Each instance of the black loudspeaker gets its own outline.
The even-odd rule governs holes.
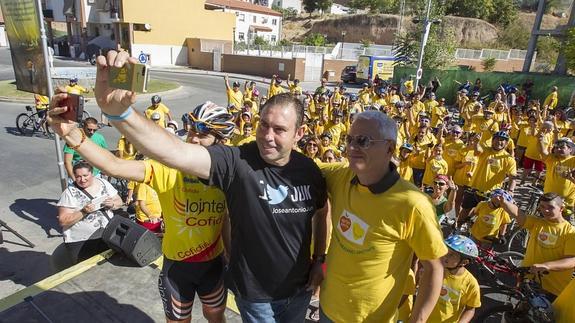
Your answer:
[[[120,216],[114,216],[108,224],[102,235],[102,240],[113,250],[121,253],[142,267],[148,265],[162,255],[161,243],[154,233],[124,217]]]

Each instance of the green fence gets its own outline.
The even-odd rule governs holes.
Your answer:
[[[425,69],[420,84],[426,84],[431,79],[437,76],[441,82],[441,86],[436,93],[437,98],[444,97],[448,103],[453,103],[459,84],[454,81],[464,83],[467,79],[473,84],[477,78],[481,78],[482,84],[481,96],[483,96],[495,91],[498,86],[504,82],[508,82],[518,88],[528,79],[534,80],[533,93],[533,99],[539,99],[541,104],[549,93],[552,86],[557,86],[559,90],[559,102],[558,106],[568,106],[572,92],[575,90],[575,77],[534,73],[477,72],[466,70],[443,70]],[[411,74],[415,78],[416,68],[398,67],[394,67],[393,83],[399,84],[401,80],[406,80]]]

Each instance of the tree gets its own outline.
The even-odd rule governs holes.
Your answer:
[[[422,67],[428,69],[439,69],[447,67],[451,65],[455,59],[456,43],[453,29],[449,28],[440,29],[432,27],[425,49],[423,58]],[[421,27],[414,31],[398,36],[392,50],[394,55],[394,65],[416,67],[419,53],[422,34]]]
[[[563,45],[564,53],[567,63],[567,67],[571,70],[575,70],[575,28],[569,28],[566,33],[566,37],[565,41]]]
[[[256,36],[253,40],[253,44],[259,46],[266,45],[269,43],[261,36]]]
[[[494,68],[496,63],[496,59],[492,57],[482,60],[482,66],[485,71],[489,72],[493,71]]]
[[[304,11],[305,11],[311,15],[311,13],[312,13],[318,9],[317,6],[317,1],[315,0],[303,0],[303,5]]]
[[[363,48],[366,49],[370,47],[371,47],[372,43],[373,42],[369,39],[363,39],[359,42],[361,42]]]
[[[325,37],[321,34],[317,33],[313,33],[305,37],[304,42],[303,40],[304,45],[311,46],[325,46],[326,42],[326,41]]]

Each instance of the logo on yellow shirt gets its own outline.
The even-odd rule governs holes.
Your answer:
[[[494,158],[488,158],[487,163],[492,167],[499,167],[499,163],[498,159]]]
[[[349,241],[359,245],[363,245],[367,232],[370,226],[362,220],[357,216],[345,210],[344,210],[341,215],[339,219],[338,228],[339,232]]]
[[[489,225],[491,226],[495,225],[496,220],[495,215],[491,214],[485,214],[487,215],[483,215],[481,218],[484,223]]]
[[[556,244],[558,237],[558,236],[548,232],[543,231],[541,232],[540,232],[538,236],[538,240],[542,245],[550,247],[550,246],[554,246]]]
[[[446,302],[450,302],[457,303],[460,297],[461,293],[459,290],[454,289],[447,285],[443,285],[440,294],[440,299],[441,299]]]

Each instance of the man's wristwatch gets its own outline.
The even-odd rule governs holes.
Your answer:
[[[312,257],[312,263],[321,263],[321,264],[325,263],[326,258],[326,254],[316,255],[315,253]]]

